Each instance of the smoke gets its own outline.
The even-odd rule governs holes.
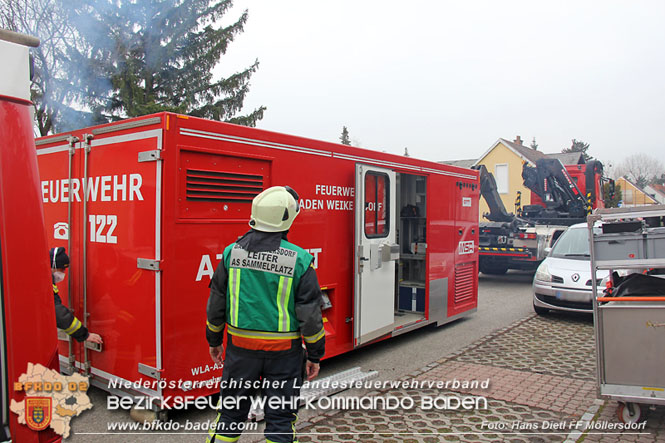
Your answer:
[[[0,2],[0,19],[6,27],[39,37],[42,43],[34,52],[35,72],[32,88],[36,125],[40,135],[66,131],[132,116],[165,110],[194,113],[210,118],[229,119],[241,108],[251,74],[257,69],[258,62],[249,68],[226,79],[212,82],[212,70],[247,20],[247,12],[228,27],[219,27],[218,22],[232,6],[232,0],[11,0]],[[248,116],[238,118],[260,119],[264,107]]]

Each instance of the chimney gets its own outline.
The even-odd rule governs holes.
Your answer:
[[[517,135],[513,143],[523,146],[523,141],[519,135]]]

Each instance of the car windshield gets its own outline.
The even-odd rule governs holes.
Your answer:
[[[554,257],[565,258],[574,258],[584,259],[590,257],[589,248],[589,244],[588,229],[583,227],[581,228],[570,228],[563,233],[555,244],[550,255]]]

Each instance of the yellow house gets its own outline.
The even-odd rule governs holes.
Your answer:
[[[622,207],[628,207],[650,205],[659,203],[653,198],[628,179],[624,177],[622,177],[614,181],[616,185],[621,187],[622,199]]]
[[[493,174],[497,184],[497,190],[508,212],[515,212],[515,203],[517,192],[521,192],[521,206],[530,204],[531,191],[523,185],[522,169],[525,162],[534,167],[538,159],[546,157],[543,153],[523,145],[522,139],[518,136],[512,142],[502,138],[497,140],[473,165],[483,165]],[[483,218],[483,214],[489,212],[488,204],[481,197],[479,207],[480,221],[488,221]]]

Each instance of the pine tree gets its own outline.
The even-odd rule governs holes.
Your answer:
[[[592,159],[592,157],[586,152],[589,148],[589,144],[584,142],[573,139],[571,147],[562,149],[561,153],[581,152],[583,156],[585,161]]]
[[[531,144],[530,147],[530,148],[534,150],[538,150],[538,146],[539,147],[536,141],[536,139],[534,136]]]
[[[348,130],[346,126],[343,126],[342,135],[341,133],[340,140],[341,144],[347,145],[350,146],[351,144],[350,137],[349,139],[349,134]]]
[[[616,208],[622,200],[622,195],[621,186],[617,184],[614,188],[614,192],[613,195],[610,195],[610,183],[603,183],[603,197],[604,203],[606,208]]]
[[[225,27],[216,25],[232,5],[232,0],[69,0],[69,9],[84,44],[71,53],[73,74],[78,83],[81,98],[92,109],[97,121],[138,116],[161,111],[169,111],[252,126],[261,119],[266,108],[262,106],[245,115],[238,116],[249,88],[250,77],[258,69],[258,60],[247,68],[226,78],[214,79],[212,71],[235,37],[242,32],[249,14],[245,10],[237,21]]]
[[[64,11],[62,0],[12,0],[10,1],[0,1],[0,27],[34,36],[40,38],[40,45],[30,50],[34,69],[31,81],[31,98],[34,108],[35,125],[39,135],[43,136],[62,130],[63,123],[83,117],[85,112],[73,106],[77,95],[71,85],[68,59],[66,54],[70,46],[77,43],[75,24],[70,22]]]

